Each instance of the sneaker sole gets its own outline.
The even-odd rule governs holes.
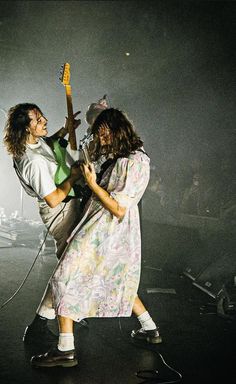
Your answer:
[[[60,367],[67,368],[72,367],[78,365],[78,361],[76,360],[72,360],[74,361],[63,362],[65,363],[60,362],[44,363],[32,363],[32,366],[35,368],[46,367]]]
[[[162,338],[160,337],[155,338],[147,337],[146,340],[148,343],[153,344],[158,344],[162,343]]]
[[[131,338],[133,338],[135,340],[142,341],[152,344],[158,344],[162,343],[162,339],[161,336],[156,337],[152,337],[148,336],[144,337],[138,336],[131,334]]]

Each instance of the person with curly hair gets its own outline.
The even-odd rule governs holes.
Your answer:
[[[71,234],[68,245],[63,254],[50,279],[45,292],[46,298],[50,290],[52,299],[50,303],[43,297],[40,310],[44,317],[51,318],[57,316],[59,327],[59,337],[57,346],[52,348],[46,354],[33,356],[30,363],[35,367],[53,367],[57,366],[70,367],[77,365],[78,361],[75,349],[73,329],[74,323],[86,318],[107,317],[129,317],[133,313],[139,321],[141,328],[132,331],[131,335],[133,339],[143,340],[147,342],[157,344],[162,342],[157,326],[137,294],[140,279],[141,263],[141,245],[140,224],[138,204],[142,197],[148,184],[150,175],[150,160],[143,148],[143,143],[135,131],[132,123],[122,111],[112,108],[108,108],[101,112],[92,125],[93,145],[91,155],[92,161],[97,161],[100,156],[105,156],[109,162],[99,182],[92,162],[88,164],[82,164],[81,169],[86,182],[92,192],[83,214],[83,218]]]
[[[8,152],[13,158],[14,167],[21,183],[27,193],[31,196],[37,199],[40,215],[49,232],[55,240],[57,257],[60,258],[67,244],[67,239],[74,227],[78,224],[80,217],[80,208],[78,199],[74,198],[73,187],[81,174],[80,167],[72,165],[68,170],[68,176],[59,185],[56,181],[56,177],[58,165],[52,145],[53,142],[62,138],[68,133],[68,123],[53,135],[48,138],[47,120],[41,110],[36,104],[30,103],[21,103],[9,109],[5,130],[4,143]],[[36,336],[39,338],[45,338],[50,341],[55,339],[56,336],[51,332],[47,326],[47,319],[41,316],[37,313],[35,318],[31,325],[26,328],[23,339],[26,342],[34,340]],[[80,120],[75,119],[79,112],[74,115],[73,125],[75,130],[79,126]]]

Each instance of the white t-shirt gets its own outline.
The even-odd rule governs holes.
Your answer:
[[[27,144],[26,148],[26,152],[20,160],[16,160],[17,167],[22,177],[26,184],[31,186],[35,192],[39,200],[43,200],[43,198],[51,193],[56,190],[56,186],[54,182],[54,178],[57,168],[57,164],[52,150],[41,137],[39,140],[37,144]]]

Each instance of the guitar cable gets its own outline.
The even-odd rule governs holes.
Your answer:
[[[8,304],[13,300],[13,299],[19,292],[20,291],[27,280],[38,258],[45,243],[50,229],[52,225],[56,219],[63,211],[65,208],[66,204],[65,202],[63,207],[55,217],[48,227],[44,238],[42,243],[34,260],[28,271],[19,286],[10,298],[5,301],[0,307],[0,311]]]
[[[178,383],[182,380],[182,376],[181,373],[176,370],[167,363],[163,357],[160,352],[159,353],[153,344],[153,348],[142,345],[133,341],[128,342],[128,343],[137,348],[138,348],[150,351],[159,356],[163,364],[172,372],[176,374],[176,379],[174,380],[170,380],[160,381],[162,380],[159,376],[158,378],[159,373],[158,370],[152,369],[154,370],[140,370],[136,372],[135,371],[135,376],[140,379],[144,379],[145,380],[138,384],[149,384],[147,383],[154,384],[174,384]],[[122,319],[118,318],[120,333],[123,339],[127,342],[127,339],[124,334],[122,328],[121,324],[121,320]]]

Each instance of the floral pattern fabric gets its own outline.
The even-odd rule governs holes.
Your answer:
[[[53,305],[57,314],[78,321],[84,318],[95,317],[105,317],[130,316],[139,285],[141,261],[141,249],[140,226],[138,204],[147,186],[150,174],[149,159],[147,155],[141,151],[137,151],[126,158],[120,158],[105,171],[100,184],[121,206],[126,207],[125,216],[120,220],[105,209],[94,194],[87,205],[84,217],[73,232],[68,245],[53,274],[50,283],[52,291]]]

